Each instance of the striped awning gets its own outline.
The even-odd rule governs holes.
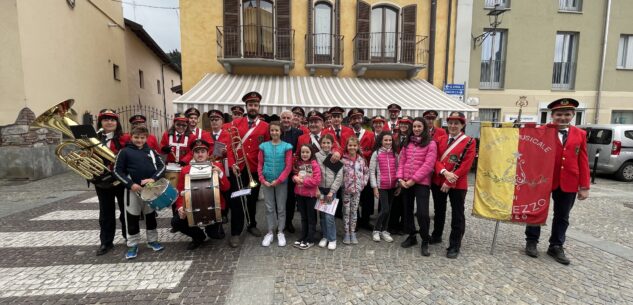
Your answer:
[[[278,114],[283,110],[299,105],[308,111],[313,109],[324,111],[333,106],[340,106],[346,109],[357,107],[365,110],[365,115],[370,117],[378,114],[385,115],[387,105],[395,102],[403,108],[402,115],[419,116],[426,110],[437,110],[441,117],[446,117],[450,111],[474,112],[478,110],[451,97],[424,80],[416,79],[379,79],[328,77],[293,76],[234,75],[224,74],[207,74],[202,80],[187,92],[174,101],[176,112],[181,112],[192,106],[206,112],[214,108],[228,113],[231,106],[242,104],[241,97],[248,92],[256,91],[262,94],[260,114]]]

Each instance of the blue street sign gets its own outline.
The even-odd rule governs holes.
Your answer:
[[[445,84],[443,90],[444,92],[450,95],[456,95],[463,96],[465,92],[464,84]]]

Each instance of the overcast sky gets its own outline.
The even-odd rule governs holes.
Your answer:
[[[179,16],[179,10],[168,8],[176,8],[180,5],[178,0],[120,0],[123,3],[124,17],[142,25],[149,34],[160,46],[166,53],[176,49],[180,50],[180,32],[179,27],[180,23]]]

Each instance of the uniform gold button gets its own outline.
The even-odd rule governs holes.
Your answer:
[[[561,166],[561,169],[565,168],[563,167],[565,166]]]
[[[562,160],[565,160],[565,157],[563,157]]]

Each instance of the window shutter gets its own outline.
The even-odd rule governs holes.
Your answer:
[[[402,37],[401,62],[404,63],[415,64],[416,58],[415,59],[416,35],[416,19],[417,5],[413,4],[414,5],[409,5],[402,8]]]
[[[306,55],[306,63],[313,64],[314,62],[313,55],[314,57],[314,44],[313,27],[313,23],[314,5],[313,0],[307,0],[307,24]]]
[[[292,52],[292,41],[291,20],[291,0],[276,0],[276,24],[277,42],[276,51],[278,59],[290,60]]]
[[[224,57],[239,57],[240,49],[240,30],[239,15],[240,9],[239,0],[223,0],[224,4],[223,13],[224,11],[223,30]]]
[[[369,58],[369,39],[371,8],[369,4],[361,0],[358,0],[357,5],[357,10],[356,49],[356,62],[368,62]]]
[[[334,16],[335,20],[334,27],[334,35],[335,33],[334,41],[334,63],[339,65],[342,64],[341,53],[341,45],[340,45],[342,42],[340,38],[340,16],[341,0],[336,0],[335,3],[335,9]]]

